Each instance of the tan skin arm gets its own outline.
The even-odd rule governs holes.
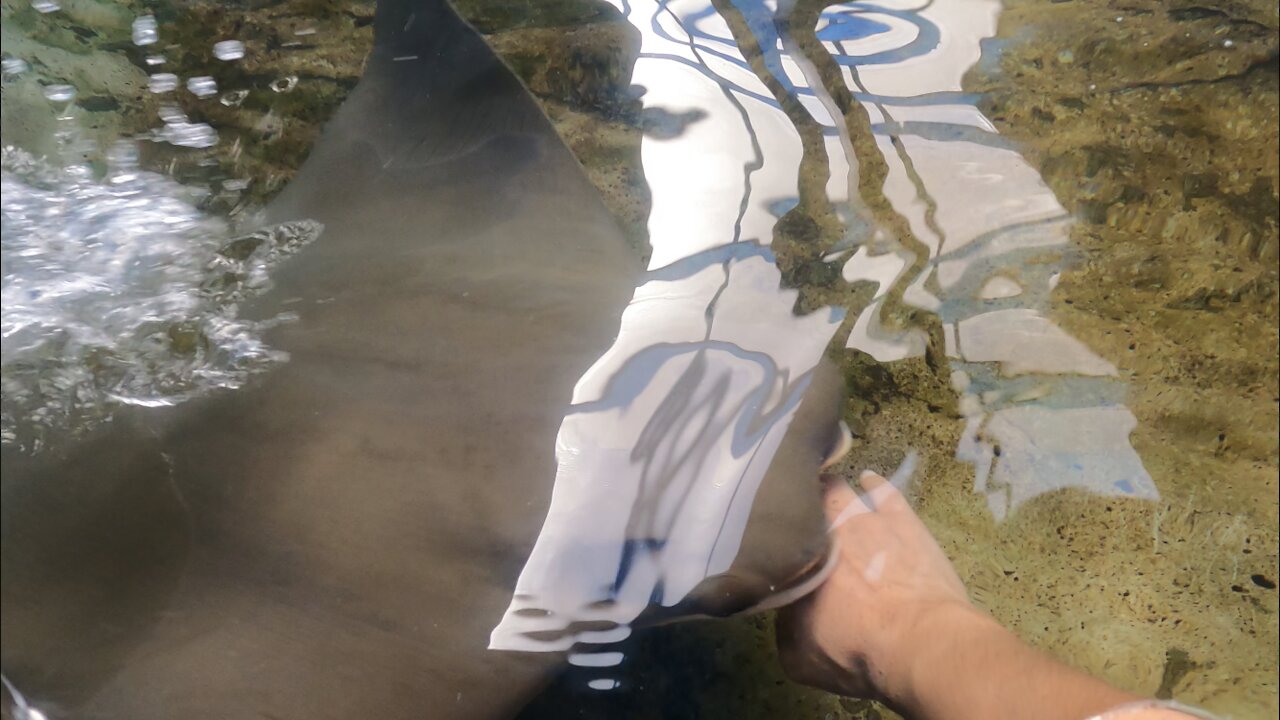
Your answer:
[[[1030,647],[970,603],[964,586],[940,547],[900,493],[882,477],[868,472],[858,480],[865,494],[860,498],[845,481],[825,478],[825,507],[840,556],[835,571],[818,590],[778,613],[779,654],[786,673],[799,682],[844,695],[879,699],[908,717],[920,720],[997,720],[1004,719],[1083,720],[1144,698],[1115,689]],[[1185,720],[1189,715],[1163,708],[1131,709],[1118,716],[1128,720]]]

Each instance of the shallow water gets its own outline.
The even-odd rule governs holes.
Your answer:
[[[892,469],[913,448],[925,459],[913,490],[915,505],[954,559],[977,601],[1025,638],[1126,688],[1171,696],[1231,717],[1272,717],[1276,709],[1277,449],[1276,8],[1243,1],[1218,10],[1182,4],[1075,2],[796,3],[785,23],[772,2],[533,3],[476,1],[458,7],[532,90],[651,269],[667,268],[727,244],[759,249],[675,274],[656,298],[689,306],[623,317],[624,340],[672,339],[682,312],[698,322],[690,341],[750,344],[752,331],[795,351],[797,373],[816,362],[824,342],[845,375],[855,448],[841,470]],[[136,39],[138,8],[85,1],[48,14],[5,0],[4,52],[32,68],[5,78],[4,140],[35,153],[98,164],[110,138],[152,130],[142,165],[204,191],[201,223],[245,216],[287,182],[323,122],[358,77],[370,42],[371,2],[316,8],[309,3],[185,4],[156,10],[164,42],[121,51],[116,36]],[[785,685],[770,657],[768,623],[758,619],[656,628],[628,652],[619,693],[591,694],[573,673],[533,703],[527,715],[621,715],[874,717],[883,710]],[[177,91],[178,114],[148,88],[147,72],[213,80],[218,98]],[[75,86],[79,145],[68,147],[44,86]],[[583,415],[584,435],[634,445],[625,423]],[[195,269],[230,236],[222,228],[201,235],[187,260]],[[232,38],[245,42],[244,57],[212,61],[203,49]],[[734,315],[734,283],[774,292],[751,295]],[[6,334],[10,316],[10,229],[6,223]],[[203,122],[217,131],[218,145],[200,150]],[[791,305],[808,313],[810,326],[793,325]],[[12,376],[6,335],[5,402]],[[783,341],[788,327],[806,342]]]
[[[222,219],[199,211],[193,192],[162,175],[140,170],[131,148],[113,150],[105,177],[96,180],[89,166],[52,167],[17,148],[4,151],[4,305],[3,336],[4,401],[0,429],[4,442],[35,453],[59,435],[80,434],[109,419],[114,406],[173,406],[203,391],[239,388],[253,373],[265,371],[288,358],[261,341],[263,330],[288,319],[284,314],[265,322],[238,318],[238,304],[270,287],[269,269],[316,238],[323,228],[311,222],[284,224],[236,238]]]

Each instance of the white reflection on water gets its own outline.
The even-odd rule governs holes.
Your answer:
[[[1137,420],[1120,402],[1124,392],[1115,367],[1045,318],[1050,294],[1063,260],[1045,262],[1045,254],[1068,245],[1072,219],[1037,173],[1002,137],[962,91],[961,79],[981,58],[981,41],[994,35],[1000,3],[995,0],[907,2],[833,4],[821,13],[815,35],[840,66],[845,82],[870,117],[876,142],[889,170],[883,189],[894,210],[908,220],[915,239],[929,250],[928,261],[916,276],[894,281],[907,284],[904,302],[940,315],[949,356],[964,388],[961,406],[967,417],[965,438],[956,456],[976,465],[975,490],[986,495],[991,510],[998,519],[1035,495],[1065,487],[1077,487],[1100,493],[1155,499],[1158,491],[1127,439]],[[921,353],[923,345],[885,342],[877,326],[874,304],[860,319],[848,345],[886,361]],[[872,258],[856,253],[844,270],[848,279]]]
[[[671,608],[704,579],[726,572],[737,554],[754,497],[843,312],[833,309],[799,317],[792,312],[798,293],[780,287],[781,276],[768,249],[780,205],[796,201],[802,148],[795,128],[737,48],[724,21],[705,0],[675,2],[636,1],[623,8],[643,38],[632,81],[645,89],[644,107],[651,117],[688,119],[680,132],[649,133],[641,143],[641,156],[653,199],[648,228],[653,251],[649,275],[624,312],[618,340],[576,385],[572,407],[557,436],[558,469],[551,506],[542,531],[517,584],[511,606],[492,634],[490,648],[552,651],[595,640],[588,633],[565,631],[571,622],[590,621],[627,625],[652,603]]]
[[[556,444],[559,467],[550,513],[490,647],[529,650],[561,649],[594,639],[567,629],[573,621],[603,621],[625,627],[652,601],[674,606],[702,579],[730,567],[757,483],[785,427],[810,373],[841,320],[834,311],[801,318],[790,314],[794,294],[778,287],[779,274],[766,250],[780,208],[796,201],[801,152],[798,132],[743,56],[726,22],[706,0],[616,2],[619,6],[643,38],[633,82],[643,88],[646,114],[687,120],[681,132],[650,133],[642,143],[643,167],[654,197],[648,226],[653,249],[650,281],[638,288],[615,345],[581,380]],[[847,346],[889,363],[924,354],[928,339],[920,330],[891,330],[880,319],[893,289],[902,288],[901,301],[939,315],[967,428],[956,456],[975,465],[975,491],[984,494],[997,519],[1037,494],[1067,487],[1142,498],[1157,498],[1156,489],[1127,438],[1137,421],[1124,405],[1116,368],[1044,317],[1061,262],[1029,257],[1067,245],[1072,220],[1039,176],[962,92],[961,78],[981,57],[981,41],[994,34],[999,2],[840,3],[822,11],[815,34],[870,117],[875,142],[889,169],[882,192],[912,230],[912,244],[879,230],[856,192],[858,166],[843,118],[795,41],[778,30],[779,7],[770,0],[734,0],[735,7],[759,43],[764,67],[823,129],[830,173],[826,191],[848,226],[853,248],[841,272],[846,280],[876,282],[875,299],[856,317]],[[532,640],[534,633],[554,633],[555,640]]]
[[[250,375],[285,359],[261,341],[261,332],[271,324],[243,319],[237,315],[240,301],[269,287],[269,269],[320,234],[320,225],[306,221],[276,226],[237,239],[226,222],[198,210],[199,194],[163,176],[140,169],[126,143],[111,155],[111,170],[100,180],[85,166],[56,168],[9,147],[3,153],[2,252],[3,348],[0,359],[3,399],[0,427],[2,440],[34,451],[50,432],[79,432],[108,417],[116,405],[162,406],[174,404],[208,389],[239,387]]]
[[[727,570],[738,552],[755,492],[841,317],[834,309],[796,318],[794,292],[779,287],[780,276],[768,247],[780,210],[797,202],[802,145],[792,122],[745,59],[727,23],[707,0],[618,2],[643,39],[634,74],[650,118],[681,120],[675,129],[655,127],[642,143],[642,162],[652,192],[650,273],[623,314],[618,340],[581,379],[557,438],[558,469],[551,509],[505,616],[490,638],[494,648],[542,650],[618,641],[647,604],[676,605],[705,578]],[[961,92],[960,78],[980,57],[980,41],[993,34],[998,3],[941,1],[917,6],[896,2],[834,4],[821,15],[816,34],[869,116],[877,145],[890,170],[882,191],[913,232],[911,245],[879,230],[856,194],[858,168],[843,117],[794,41],[777,30],[775,2],[736,0],[734,5],[761,43],[763,66],[821,127],[830,170],[825,192],[849,227],[850,252],[840,254],[845,280],[876,283],[874,299],[853,324],[848,346],[886,363],[921,355],[928,341],[920,331],[889,329],[880,318],[894,297],[939,315],[968,424],[958,456],[976,465],[975,486],[999,517],[1040,492],[1066,487],[1153,498],[1156,490],[1127,440],[1135,419],[1122,404],[1116,368],[1044,317],[1056,265],[1029,258],[1068,244],[1071,219],[1036,173]],[[195,281],[220,261],[210,246],[203,256],[183,244],[168,263],[169,240],[187,241],[189,204],[169,210],[161,202],[144,209],[162,213],[162,229],[137,235],[91,218],[105,245],[51,245],[27,230],[20,204],[36,198],[58,218],[81,223],[78,214],[59,215],[68,197],[85,210],[101,208],[76,192],[111,199],[151,176],[125,173],[112,188],[80,176],[48,193],[30,184],[5,188],[5,249],[18,248],[5,270],[5,400],[46,403],[50,413],[99,394],[118,403],[163,404],[181,398],[196,378],[234,385],[246,359],[274,357],[224,309],[235,301]],[[93,270],[120,269],[118,241],[141,239],[137,268],[161,273],[150,280],[195,294],[146,296],[128,307],[142,316],[98,311],[102,292],[136,286],[57,269],[68,258]],[[17,342],[37,324],[8,325],[42,296],[23,297],[20,258],[67,276],[39,286],[63,288],[93,311],[55,324],[34,343]],[[157,366],[168,354],[116,360],[121,350],[96,338],[130,338],[130,353],[168,348],[170,324],[196,315],[231,362]],[[213,129],[162,108],[166,128],[153,138],[198,148],[217,142]],[[71,375],[24,376],[28,358],[9,363],[10,348],[65,360]],[[242,42],[217,43],[214,55],[228,61],[244,57]],[[582,666],[612,666],[618,655],[575,655]],[[177,88],[177,75],[151,77],[158,93]],[[78,225],[64,234],[78,242],[98,237]],[[224,93],[222,104],[238,105],[246,90]],[[270,86],[281,92],[294,88],[292,75]],[[126,326],[103,329],[93,323],[124,319]],[[165,198],[164,188],[150,188],[141,196]],[[574,622],[599,623],[576,631]]]

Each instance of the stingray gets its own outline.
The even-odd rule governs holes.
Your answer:
[[[246,387],[163,408],[129,408],[90,435],[31,456],[6,447],[3,458],[3,667],[6,678],[48,716],[155,718],[297,717],[486,718],[511,716],[542,687],[575,647],[555,640],[600,630],[599,645],[623,639],[634,624],[746,611],[813,585],[828,551],[815,476],[836,439],[840,381],[827,364],[792,375],[776,372],[767,355],[729,346],[650,345],[603,378],[598,375],[635,296],[728,260],[718,255],[647,275],[565,145],[520,83],[443,0],[381,0],[375,19],[375,44],[363,77],[327,127],[294,180],[266,210],[267,223],[315,221],[324,233],[278,271],[273,289],[248,309],[265,318],[287,310],[299,318],[274,329],[269,340],[291,359]],[[490,639],[503,616],[546,616],[550,609],[524,606],[517,582],[542,531],[567,528],[548,517],[553,491],[573,501],[572,489],[556,485],[557,474],[580,450],[574,388],[597,382],[616,413],[676,355],[686,359],[674,391],[655,409],[636,408],[644,440],[685,437],[667,432],[673,422],[695,434],[724,405],[732,384],[717,362],[748,362],[779,389],[741,402],[725,453],[752,453],[758,478],[724,522],[733,537],[673,595],[657,577],[635,612],[602,623],[588,612],[617,602],[631,556],[671,545],[671,502],[686,510],[699,496],[664,494],[675,468],[708,468],[719,456],[696,443],[652,465],[652,487],[626,501],[622,546],[558,538],[556,567],[573,568],[573,553],[612,553],[619,577],[556,627],[523,633],[523,643]],[[743,244],[734,263],[762,268],[759,248]],[[671,449],[656,440],[646,462]],[[620,448],[620,458],[635,460],[638,448]]]

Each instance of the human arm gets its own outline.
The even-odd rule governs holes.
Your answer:
[[[902,495],[881,476],[865,472],[859,481],[865,493],[861,498],[843,481],[826,479],[825,504],[839,558],[830,578],[813,593],[778,613],[779,649],[784,668],[795,680],[840,694],[876,698],[914,719],[1027,718],[1082,720],[1143,699],[1073,669],[1027,645],[969,602],[966,590],[946,556]],[[1133,707],[1122,716],[1127,720],[1171,720],[1189,717],[1172,709]]]

